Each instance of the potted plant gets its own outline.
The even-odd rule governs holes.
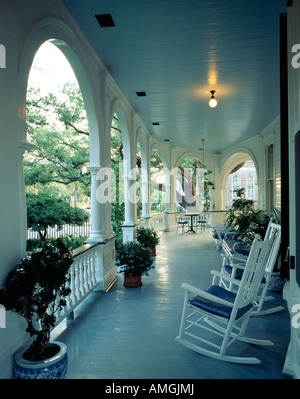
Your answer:
[[[262,211],[255,211],[252,217],[249,225],[242,235],[242,241],[251,247],[252,242],[255,235],[259,234],[263,240],[264,239],[270,219],[271,218]],[[281,277],[280,267],[281,261],[281,248],[279,251],[277,258],[271,277],[268,287],[269,291],[281,292],[286,281],[286,279]],[[274,208],[273,222],[277,224],[281,224],[280,212]]]
[[[139,243],[132,241],[121,245],[118,252],[117,266],[121,266],[120,271],[124,276],[124,286],[129,287],[134,287],[141,286],[142,282],[141,277],[144,275],[148,275],[149,270],[154,269],[153,260],[148,250]]]
[[[70,266],[73,262],[71,254],[62,241],[58,239],[56,245],[46,242],[39,247],[29,251],[12,272],[8,275],[5,287],[0,292],[0,302],[9,310],[13,311],[24,317],[27,323],[27,331],[33,339],[31,346],[20,350],[16,355],[15,377],[24,379],[35,378],[64,378],[67,367],[67,354],[65,345],[56,341],[50,343],[50,332],[56,321],[56,312],[67,304],[65,298],[71,292],[68,287]]]
[[[137,242],[144,246],[144,247],[149,249],[151,256],[156,256],[156,247],[158,244],[160,240],[158,236],[158,233],[152,228],[139,227],[136,231],[135,235]]]

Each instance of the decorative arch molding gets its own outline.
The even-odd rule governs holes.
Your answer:
[[[175,160],[174,168],[179,167],[180,163],[186,158],[190,157],[195,158],[201,162],[202,165],[201,153],[200,155],[199,152],[194,152],[188,151],[183,153],[177,158],[176,162]]]
[[[252,160],[255,166],[257,177],[258,179],[259,175],[259,169],[257,161],[252,151],[244,147],[240,147],[233,150],[227,155],[224,161],[221,174],[221,180],[220,178],[222,190],[223,189],[225,189],[227,179],[231,171],[238,165],[243,162],[245,162],[249,160]]]
[[[64,22],[53,17],[49,17],[40,21],[32,28],[24,42],[24,45],[20,48],[18,68],[18,76],[20,91],[20,109],[24,109],[23,116],[23,121],[24,125],[20,135],[20,141],[26,141],[26,127],[25,123],[26,119],[25,106],[29,73],[36,53],[42,44],[50,40],[65,56],[73,69],[82,93],[88,120],[90,136],[90,146],[91,150],[90,161],[91,165],[100,165],[100,136],[99,131],[103,131],[103,118],[100,101],[94,91],[95,73],[93,74],[92,69],[87,60],[86,53],[75,33]]]
[[[159,152],[161,159],[163,163],[164,169],[167,170],[169,169],[168,161],[168,157],[163,147],[161,146],[157,143],[152,143],[150,147],[150,158],[153,151],[156,150]]]

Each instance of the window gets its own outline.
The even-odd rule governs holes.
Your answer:
[[[236,189],[240,189],[241,187],[241,180],[239,176],[238,175],[234,175],[236,176],[233,176],[232,181],[232,196],[233,198],[237,198],[236,192],[235,191]]]
[[[254,180],[253,176],[249,175],[247,178],[246,183],[246,198],[254,198]]]

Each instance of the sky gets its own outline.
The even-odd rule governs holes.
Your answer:
[[[66,82],[77,82],[74,72],[66,58],[59,49],[49,42],[45,42],[36,53],[29,76],[28,87],[40,88],[42,94],[46,94],[51,91],[52,93],[57,94]]]

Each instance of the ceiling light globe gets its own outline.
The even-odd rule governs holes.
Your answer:
[[[217,105],[217,100],[213,97],[212,97],[209,102],[209,106],[212,108],[215,108]]]

